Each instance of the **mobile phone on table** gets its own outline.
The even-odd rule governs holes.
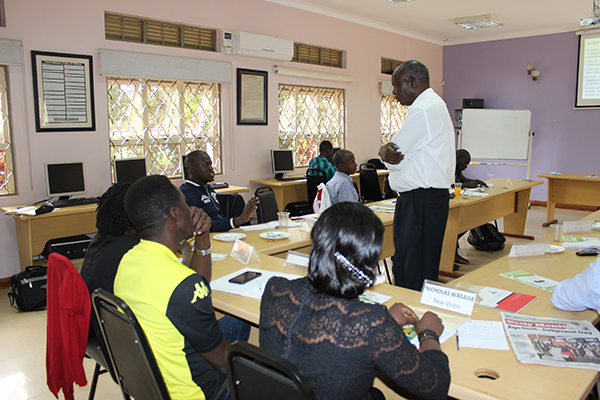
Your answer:
[[[581,250],[574,253],[578,256],[596,256],[600,254],[598,251],[594,250]]]
[[[247,271],[230,279],[229,282],[239,284],[243,284],[262,275],[262,273],[253,271]]]

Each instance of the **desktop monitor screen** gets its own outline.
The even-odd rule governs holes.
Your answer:
[[[53,197],[57,196],[62,197],[67,197],[73,195],[85,193],[84,167],[82,162],[72,162],[66,163],[45,164],[47,188],[48,197]]]
[[[341,150],[341,147],[333,147],[332,157],[337,151]]]
[[[188,180],[189,179],[187,171],[185,167],[185,162],[187,155],[182,155],[181,158],[181,164],[182,174],[184,181]]]
[[[294,155],[293,150],[283,149],[271,149],[271,156],[273,173],[280,177],[285,173],[294,171]]]
[[[115,183],[133,183],[139,179],[147,175],[146,166],[146,162],[145,158],[132,158],[128,159],[115,159],[114,163]]]

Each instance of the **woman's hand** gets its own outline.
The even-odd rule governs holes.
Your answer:
[[[437,314],[428,311],[423,315],[419,321],[414,324],[416,332],[419,333],[424,330],[428,329],[434,332],[439,336],[441,336],[444,328],[442,321]]]
[[[419,319],[415,312],[413,310],[402,303],[396,303],[390,307],[388,311],[397,322],[401,326],[409,324],[415,324]]]

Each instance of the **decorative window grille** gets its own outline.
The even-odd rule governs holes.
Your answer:
[[[11,141],[11,135],[8,100],[8,88],[6,76],[6,66],[0,66],[0,196],[15,193],[15,185]]]
[[[401,127],[405,120],[409,106],[403,106],[397,101],[393,95],[387,95],[381,94],[381,135],[380,140],[382,145],[390,142],[393,136],[396,132]]]
[[[280,84],[279,89],[279,149],[293,149],[296,155],[295,160],[296,166],[307,166],[311,158],[317,156],[319,152],[318,148],[321,141],[329,139],[335,147],[343,147],[345,136],[345,120],[344,89],[339,89],[288,85]]]

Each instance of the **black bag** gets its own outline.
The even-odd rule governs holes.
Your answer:
[[[471,230],[468,239],[468,243],[472,245],[476,250],[493,252],[503,250],[505,246],[506,239],[503,234],[498,231],[497,226],[490,223],[488,223]]]
[[[11,306],[20,311],[32,311],[46,308],[47,267],[40,266],[29,266],[26,270],[16,274],[10,278],[10,288],[8,294]]]
[[[297,217],[305,215],[314,213],[312,206],[306,201],[301,201],[297,202],[288,203],[285,207],[285,211],[287,211],[290,213],[290,217]]]

